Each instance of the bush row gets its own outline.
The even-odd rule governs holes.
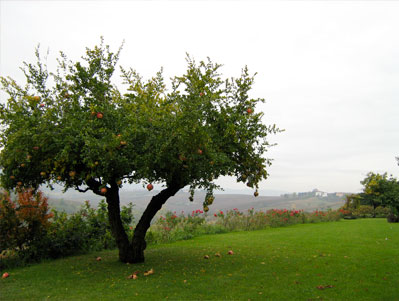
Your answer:
[[[369,218],[373,217],[382,218],[387,218],[389,217],[391,213],[391,209],[389,207],[385,207],[379,206],[374,209],[373,206],[367,205],[360,205],[356,208],[343,208],[339,209],[344,218],[348,219],[363,218]]]
[[[234,231],[245,231],[258,230],[273,227],[281,227],[301,223],[311,223],[332,221],[336,221],[343,217],[341,212],[335,210],[319,211],[317,210],[310,213],[300,210],[274,209],[266,211],[257,211],[252,208],[244,212],[237,210],[239,209],[228,210],[224,212],[220,211],[213,216],[209,216],[201,210],[194,211],[190,214],[185,215],[182,211],[179,215],[174,212],[168,212],[154,223],[147,234],[146,238],[148,243],[163,243],[192,238],[199,235],[208,234],[224,233]]]
[[[0,194],[0,267],[7,265],[19,265],[48,258],[52,259],[77,254],[98,250],[116,248],[115,241],[111,234],[106,203],[102,200],[96,209],[91,207],[88,201],[75,214],[68,214],[54,210],[50,212],[46,199],[42,193],[29,190],[20,193],[13,199],[6,193]],[[346,212],[331,210],[323,211],[305,212],[301,210],[274,209],[266,211],[257,211],[252,208],[245,212],[236,209],[218,212],[213,215],[209,215],[201,210],[197,210],[188,214],[172,212],[168,212],[156,219],[147,233],[146,239],[148,244],[155,244],[188,239],[205,234],[225,233],[232,231],[246,231],[285,226],[300,223],[313,223],[339,220]],[[134,231],[133,204],[122,207],[121,214],[124,227],[130,238]]]

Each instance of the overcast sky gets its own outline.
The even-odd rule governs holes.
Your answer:
[[[312,190],[358,192],[361,188],[360,182],[369,171],[390,173],[398,177],[399,171],[395,158],[399,153],[399,2],[367,1],[125,1],[0,1],[1,8],[0,25],[0,75],[12,77],[22,83],[24,79],[19,69],[23,61],[34,62],[34,48],[40,43],[43,54],[49,49],[48,65],[53,66],[60,50],[76,60],[84,53],[85,47],[98,44],[101,36],[115,51],[125,39],[120,65],[134,68],[144,77],[152,76],[163,66],[166,79],[185,71],[185,53],[189,52],[197,61],[208,58],[224,65],[222,71],[225,76],[239,76],[242,67],[248,65],[250,71],[258,73],[252,95],[268,100],[260,109],[265,112],[265,124],[275,123],[286,131],[270,138],[277,144],[267,155],[275,160],[270,170],[270,178],[260,184],[261,191],[275,190],[291,192]],[[232,179],[224,178],[219,181],[225,188],[244,188]]]

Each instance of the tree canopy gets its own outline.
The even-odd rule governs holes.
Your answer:
[[[363,191],[360,195],[361,202],[364,204],[373,206],[375,209],[377,206],[390,207],[392,212],[397,218],[399,215],[399,181],[391,175],[388,177],[387,173],[381,174],[371,172],[367,174],[365,179],[360,182],[363,184]]]
[[[229,175],[255,189],[256,196],[259,182],[268,177],[267,168],[272,161],[264,155],[271,145],[267,137],[280,131],[275,125],[262,124],[263,113],[256,110],[257,105],[265,100],[261,98],[252,99],[248,94],[254,82],[254,78],[245,66],[239,78],[224,79],[219,72],[221,66],[209,60],[197,63],[187,55],[187,72],[172,79],[168,91],[161,70],[152,78],[144,81],[134,69],[120,68],[124,86],[120,89],[112,82],[121,50],[114,53],[101,41],[100,45],[87,50],[81,61],[74,62],[61,52],[56,72],[50,72],[40,58],[40,50],[36,50],[37,64],[24,63],[23,69],[27,83],[23,87],[10,78],[1,78],[2,88],[9,96],[8,102],[0,105],[0,118],[2,129],[0,136],[1,152],[0,156],[1,184],[8,189],[37,188],[43,184],[51,185],[55,183],[84,192],[90,190],[106,198],[108,206],[110,223],[120,251],[120,260],[127,262],[144,261],[145,235],[152,218],[166,200],[187,185],[193,194],[195,189],[199,188],[208,190],[203,206],[206,212],[213,201],[213,190],[219,188],[213,181],[221,176]],[[131,243],[121,227],[118,191],[124,183],[150,183],[147,189],[152,189],[152,183],[163,183],[166,188],[152,199],[136,228],[135,235]]]

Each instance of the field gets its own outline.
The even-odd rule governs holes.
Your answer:
[[[146,250],[146,264],[128,265],[117,262],[117,251],[105,251],[93,254],[71,257],[11,270],[9,278],[0,280],[0,300],[42,300],[46,299],[65,300],[206,300],[369,300],[399,300],[399,224],[388,224],[385,219],[360,219],[316,224],[303,224],[287,227],[248,232],[237,232],[225,234],[203,236],[190,240],[154,246]],[[136,280],[126,278],[136,270],[140,271]],[[151,269],[155,270],[152,275],[144,276],[143,272]],[[228,250],[234,250],[234,255],[227,255]],[[102,256],[102,261],[96,261],[96,256]],[[222,257],[216,257],[214,253],[220,253]],[[210,259],[204,259],[204,255],[209,255]]]

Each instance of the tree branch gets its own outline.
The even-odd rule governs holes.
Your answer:
[[[93,192],[94,193],[98,195],[102,196],[104,195],[100,192],[101,182],[98,181],[92,178],[86,181],[87,186],[88,184],[88,189],[92,190]]]
[[[88,187],[85,189],[80,189],[79,186],[76,186],[75,189],[76,190],[83,193],[88,192],[86,191],[90,190],[90,187]]]

